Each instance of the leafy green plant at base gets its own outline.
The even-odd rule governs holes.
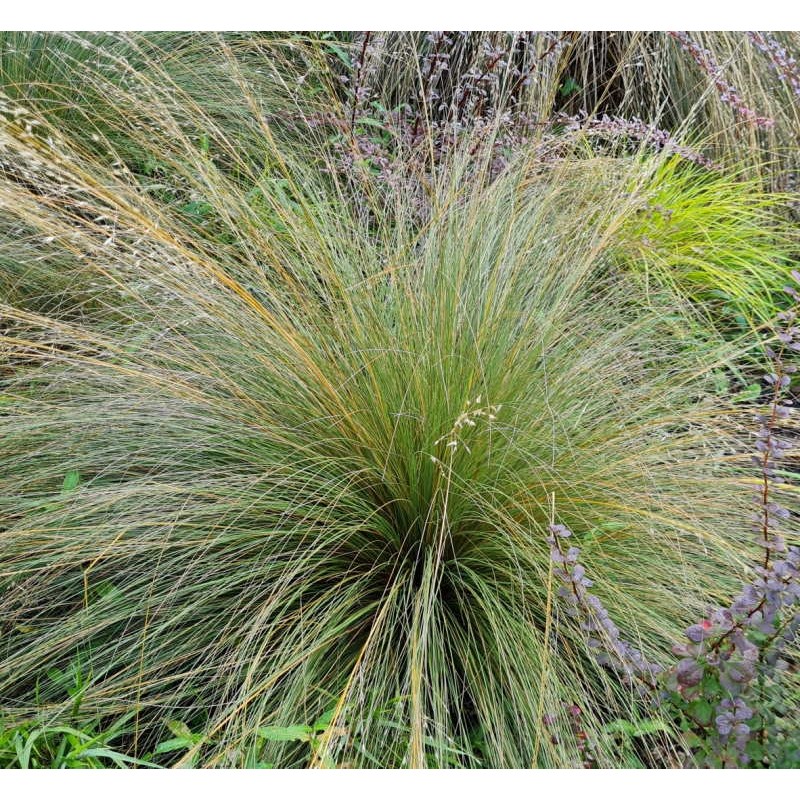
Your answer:
[[[66,694],[70,697],[69,725],[36,720],[14,724],[0,716],[0,768],[96,768],[144,766],[157,766],[146,760],[132,756],[113,744],[129,736],[135,712],[130,712],[117,719],[110,725],[104,725],[99,718],[88,718],[80,713],[85,689],[92,677],[85,673],[80,656],[72,659],[65,671],[54,667],[48,670],[45,682],[37,681],[36,695],[51,687],[58,693]]]
[[[66,726],[29,724],[11,728],[0,732],[0,766],[4,768],[38,769],[85,769],[89,768],[100,769],[111,767],[126,768],[134,766],[154,767],[150,762],[132,757],[113,748],[110,743],[121,734],[116,726],[108,731],[97,732],[90,729],[78,729]]]

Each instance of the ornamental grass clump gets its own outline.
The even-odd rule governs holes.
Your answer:
[[[175,766],[561,766],[575,763],[574,715],[543,722],[548,708],[578,707],[595,765],[612,766],[616,755],[602,728],[640,706],[638,690],[602,665],[579,631],[552,624],[556,587],[546,536],[554,495],[564,524],[572,528],[604,606],[644,664],[659,661],[713,600],[730,592],[750,546],[738,523],[747,508],[747,409],[716,395],[714,375],[740,354],[711,333],[686,346],[697,312],[668,288],[638,297],[609,254],[626,208],[624,181],[580,222],[571,210],[595,204],[596,186],[542,179],[539,162],[522,159],[492,182],[475,180],[469,151],[431,175],[425,225],[402,188],[390,192],[380,214],[364,215],[339,180],[327,142],[318,142],[325,172],[276,134],[235,52],[223,52],[233,82],[218,86],[213,109],[189,101],[181,88],[132,71],[124,87],[92,74],[116,109],[113,136],[88,145],[82,133],[8,101],[0,129],[0,207],[5,222],[25,235],[0,241],[0,263],[35,261],[39,282],[64,271],[71,276],[55,306],[3,301],[0,386],[0,697],[7,722],[50,726],[83,713],[105,731],[123,717],[130,732],[115,748],[132,759],[157,752],[167,730],[190,731]],[[159,159],[161,191],[114,150],[117,140]],[[82,664],[80,708],[48,677]],[[238,125],[214,111],[222,101]]]
[[[640,204],[621,227],[619,257],[622,262],[643,274],[647,282],[667,284],[713,313],[719,324],[742,331],[769,323],[786,303],[784,289],[797,237],[783,219],[788,196],[763,191],[757,182],[736,175],[696,167],[677,157],[657,163],[646,183],[634,187]]]

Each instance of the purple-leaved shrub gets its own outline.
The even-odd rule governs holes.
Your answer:
[[[521,96],[536,72],[554,59],[566,45],[572,34],[539,32],[546,46],[537,48],[535,32],[520,32],[502,47],[488,38],[476,45],[465,31],[433,31],[424,35],[424,48],[420,53],[415,91],[396,96],[397,106],[388,109],[381,103],[381,52],[385,43],[381,33],[359,31],[352,44],[349,69],[339,76],[344,98],[340,109],[313,115],[308,120],[313,128],[328,128],[341,173],[356,178],[366,173],[387,186],[420,182],[463,143],[469,143],[469,156],[485,158],[488,145],[487,176],[491,181],[506,170],[514,154],[533,146],[540,161],[552,161],[563,157],[565,147],[577,133],[615,145],[639,147],[680,157],[707,169],[720,169],[708,157],[681,142],[668,131],[640,119],[607,114],[561,113],[539,116],[526,109]],[[734,89],[728,89],[729,102],[739,98]],[[464,52],[474,53],[472,57],[464,63]]]
[[[776,465],[790,447],[780,436],[780,424],[790,417],[792,401],[787,395],[795,367],[786,360],[787,351],[800,351],[800,328],[795,310],[780,313],[776,346],[765,349],[772,366],[764,381],[772,389],[768,409],[756,417],[759,426],[752,460],[758,471],[759,486],[754,498],[757,510],[752,521],[761,555],[753,568],[755,576],[727,606],[710,609],[705,618],[685,629],[687,641],[672,648],[679,660],[668,668],[650,661],[624,638],[599,598],[588,591],[592,584],[579,560],[580,548],[566,545],[573,533],[563,524],[550,524],[548,538],[555,575],[561,583],[557,593],[566,606],[568,616],[578,623],[599,663],[612,669],[625,683],[636,686],[640,695],[675,721],[690,764],[709,767],[771,766],[800,766],[800,740],[790,721],[784,720],[785,705],[779,679],[788,666],[784,656],[800,630],[800,548],[787,545],[780,528],[791,513],[775,499],[775,487],[785,482]],[[794,301],[800,304],[800,291],[789,285],[785,290]],[[800,285],[800,272],[792,271],[793,279]]]
[[[793,93],[800,98],[800,67],[797,62],[780,42],[770,35],[754,31],[748,31],[747,35],[750,40],[761,52],[765,54],[773,66],[781,81],[788,85]]]

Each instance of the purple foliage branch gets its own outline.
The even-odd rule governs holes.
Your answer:
[[[351,110],[350,126],[352,131],[355,125],[356,115],[360,107],[369,99],[371,92],[366,80],[365,68],[368,57],[372,51],[370,46],[373,35],[371,31],[366,31],[361,34],[361,42],[357,44],[352,67],[353,80],[352,93],[350,98]]]
[[[757,127],[764,128],[771,128],[775,121],[768,117],[760,115],[746,104],[739,92],[727,79],[724,75],[722,67],[717,63],[710,51],[691,38],[687,31],[668,31],[669,35],[677,41],[681,47],[693,60],[704,73],[712,80],[721,100],[735,111],[742,120]]]
[[[722,169],[710,159],[699,152],[683,144],[667,131],[659,128],[655,125],[646,123],[635,117],[628,119],[621,117],[604,114],[598,117],[590,117],[583,111],[576,115],[558,117],[557,121],[565,124],[567,131],[581,131],[587,134],[606,137],[614,139],[627,138],[636,142],[641,142],[657,151],[679,156],[685,160],[707,169],[716,170]]]
[[[567,546],[563,543],[574,534],[563,524],[550,524],[547,540],[550,545],[550,557],[555,566],[554,573],[561,583],[556,595],[563,599],[568,616],[576,620],[587,636],[587,644],[596,654],[598,662],[609,667],[619,675],[623,683],[643,685],[646,689],[657,690],[656,676],[664,670],[660,665],[647,660],[638,649],[622,638],[619,630],[599,598],[587,590],[594,584],[587,578],[584,566],[579,563],[580,549],[575,546]]]
[[[565,543],[573,534],[564,524],[550,524],[548,540],[555,575],[560,581],[558,596],[563,599],[569,616],[578,622],[599,662],[618,674],[624,684],[634,684],[652,703],[668,707],[677,717],[691,720],[688,729],[695,729],[693,751],[703,757],[705,765],[746,766],[752,758],[767,759],[766,700],[762,693],[766,681],[780,676],[788,665],[782,656],[800,633],[800,547],[787,546],[780,529],[791,513],[775,500],[774,488],[785,481],[777,472],[777,462],[786,455],[790,445],[780,437],[780,425],[791,416],[790,381],[796,367],[785,360],[788,351],[800,352],[800,332],[796,311],[781,312],[776,348],[765,348],[772,368],[763,381],[772,388],[768,409],[755,417],[759,425],[752,461],[758,470],[759,487],[754,496],[757,509],[752,521],[761,554],[754,568],[755,579],[745,586],[727,607],[712,608],[703,620],[686,628],[687,641],[672,648],[679,661],[667,669],[651,662],[623,638],[601,601],[587,590],[592,584],[579,560],[580,549]],[[800,292],[791,285],[784,290],[799,305]],[[800,285],[800,271],[791,271],[794,281]]]
[[[450,71],[450,61],[451,57],[449,48],[453,46],[454,38],[446,31],[438,31],[427,34],[426,40],[431,46],[431,51],[424,56],[422,64],[422,87],[421,91],[422,105],[417,109],[411,129],[410,139],[412,146],[418,144],[422,138],[422,130],[424,126],[427,108],[429,113],[441,100],[438,84]]]
[[[747,35],[751,42],[763,53],[767,56],[781,80],[786,83],[796,96],[800,98],[800,66],[783,45],[772,36],[756,31],[748,31]]]
[[[800,548],[787,545],[779,530],[791,513],[774,499],[774,487],[785,481],[776,471],[777,461],[786,455],[790,445],[779,436],[780,423],[790,417],[792,400],[787,396],[795,366],[785,362],[786,351],[800,351],[800,329],[795,324],[797,317],[795,310],[779,314],[782,327],[777,331],[778,349],[765,348],[773,368],[763,379],[773,388],[768,411],[757,415],[756,453],[752,459],[759,472],[760,486],[754,497],[758,510],[752,521],[763,556],[755,567],[756,579],[746,586],[727,608],[717,608],[699,623],[689,627],[686,632],[689,643],[676,648],[675,653],[683,657],[675,669],[673,686],[687,698],[698,694],[697,688],[706,676],[714,675],[724,695],[718,701],[715,713],[716,753],[727,766],[747,765],[751,757],[747,747],[756,729],[747,724],[755,715],[761,700],[758,690],[765,680],[788,666],[781,657],[800,629]],[[800,301],[800,295],[794,287],[787,286],[786,291],[796,301]],[[763,726],[758,734],[762,744],[766,735]],[[800,284],[800,273],[793,271],[793,278]]]

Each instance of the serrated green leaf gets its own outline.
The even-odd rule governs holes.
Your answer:
[[[562,97],[567,97],[581,90],[580,84],[572,77],[568,77],[559,88],[559,92]]]
[[[667,732],[669,729],[663,721],[647,719],[632,721],[619,719],[611,722],[604,726],[604,731],[608,733],[620,733],[630,737],[635,737],[647,735],[659,732]]]
[[[377,127],[382,129],[385,128],[385,124],[382,122],[380,120],[368,117],[359,117],[356,123],[360,125],[362,124],[373,127]]]
[[[336,55],[349,70],[352,66],[349,55],[340,47],[333,43],[326,43],[325,48]]]
[[[314,722],[312,727],[314,731],[318,733],[323,731],[329,727],[337,710],[333,708],[324,713]]]
[[[756,740],[750,740],[745,747],[745,753],[755,761],[761,761],[764,756],[764,749],[760,742]]]
[[[760,714],[756,714],[749,720],[747,724],[751,731],[759,731],[765,727],[765,722],[764,717]]]
[[[685,744],[689,749],[695,750],[703,747],[703,740],[696,734],[692,732],[685,733],[684,740]]]
[[[630,721],[622,719],[617,719],[604,726],[603,731],[610,734],[619,733],[628,736],[634,736],[636,732],[636,728]]]

